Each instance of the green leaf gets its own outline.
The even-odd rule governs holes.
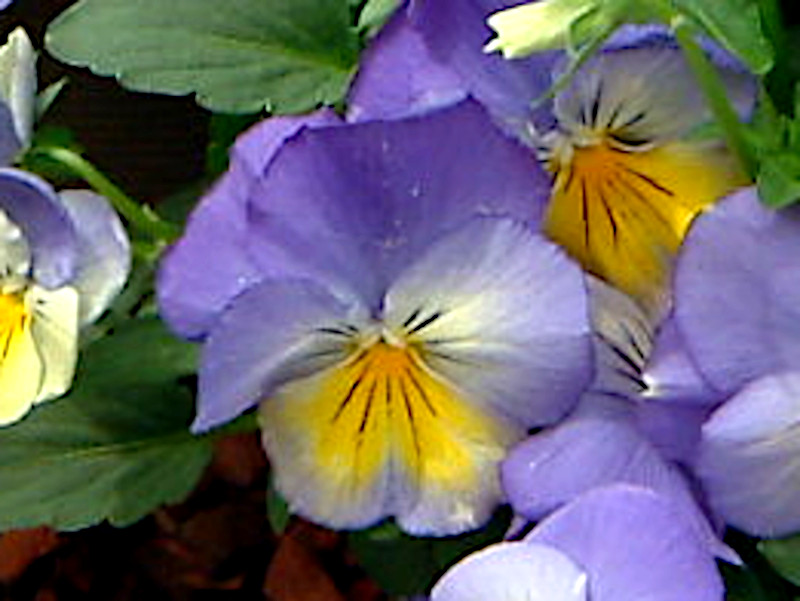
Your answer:
[[[275,488],[271,480],[267,490],[266,498],[267,514],[268,521],[273,532],[277,534],[282,534],[290,522],[291,514],[288,504]]]
[[[761,541],[758,545],[758,549],[768,560],[780,575],[797,586],[800,586],[800,534],[789,538]]]
[[[182,95],[195,92],[199,104],[217,112],[252,113],[265,108],[275,113],[303,112],[321,104],[334,104],[342,99],[355,68],[358,56],[358,37],[351,27],[347,0],[228,0],[223,3],[213,0],[81,0],[50,23],[46,37],[47,50],[61,60],[74,65],[87,66],[100,75],[116,75],[123,85],[135,90]]]
[[[502,539],[510,520],[510,512],[504,508],[499,510],[488,524],[479,530],[455,537],[435,538],[415,538],[403,533],[393,522],[385,522],[371,529],[352,533],[349,537],[349,543],[363,567],[385,592],[391,595],[412,595],[425,593],[450,566],[470,553]]]
[[[678,0],[676,4],[680,10],[692,18],[723,46],[743,61],[748,68],[756,74],[763,75],[771,69],[774,61],[774,50],[764,31],[758,2],[754,0]]]
[[[161,504],[178,502],[192,490],[211,457],[210,438],[195,437],[187,430],[193,415],[193,392],[181,379],[194,371],[196,347],[171,337],[159,321],[152,319],[128,322],[125,327],[91,345],[83,355],[75,385],[69,396],[40,405],[20,423],[0,429],[0,530],[47,524],[68,531],[108,520],[116,526],[132,524]]]
[[[761,162],[757,178],[759,197],[765,205],[774,208],[782,208],[790,205],[800,200],[800,155],[792,153],[767,155]]]

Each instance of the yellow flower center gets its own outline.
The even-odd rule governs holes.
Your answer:
[[[561,245],[589,271],[650,306],[656,305],[666,283],[671,262],[692,220],[701,210],[746,181],[729,155],[720,146],[672,142],[642,149],[623,148],[612,136],[599,134],[596,142],[585,145],[573,145],[562,139],[555,143],[547,167],[556,175],[544,229],[552,239]]]
[[[387,336],[385,332],[372,340],[364,340],[341,362],[318,374],[288,383],[261,406],[262,428],[270,457],[302,489],[311,481],[315,482],[314,512],[322,520],[335,508],[374,503],[370,499],[381,491],[386,477],[408,490],[423,490],[428,494],[452,495],[457,499],[479,486],[497,486],[495,466],[520,433],[469,399],[451,383],[432,371],[424,360],[425,348],[404,338]]]

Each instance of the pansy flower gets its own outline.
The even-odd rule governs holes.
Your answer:
[[[800,438],[798,434],[800,379],[800,273],[796,258],[800,252],[800,213],[794,207],[778,212],[763,207],[754,189],[747,189],[731,196],[693,224],[676,266],[673,332],[657,341],[657,353],[647,371],[648,397],[677,405],[704,406],[713,411],[703,425],[694,469],[709,497],[711,507],[729,524],[759,536],[780,536],[800,530]]]
[[[126,281],[130,260],[127,236],[116,214],[105,199],[89,191],[64,191],[58,194],[44,181],[33,175],[12,168],[1,168],[0,173],[0,426],[19,420],[35,404],[60,396],[68,390],[72,380],[77,358],[79,329],[98,318]]]
[[[646,488],[626,484],[595,489],[580,496],[542,521],[522,541],[498,543],[468,556],[448,570],[432,589],[431,601],[516,601],[522,599],[533,601],[637,601],[643,599],[658,601],[719,601],[724,595],[723,585],[713,559],[696,536],[684,514],[666,498]]]
[[[80,328],[97,319],[125,283],[130,266],[130,251],[127,236],[118,217],[105,199],[89,191],[64,191],[58,194],[45,182],[36,176],[10,167],[0,167],[0,425],[10,424],[25,415],[32,405],[63,395],[71,385],[76,363]],[[0,51],[0,160],[7,161],[30,141],[36,87],[35,54],[25,31],[19,28],[11,33],[8,41]]]
[[[696,135],[700,127],[710,121],[710,113],[676,44],[664,28],[653,26],[624,26],[601,50],[578,70],[568,87],[536,110],[532,108],[561,74],[565,60],[560,53],[546,52],[524,60],[510,60],[483,54],[482,48],[492,34],[484,19],[507,3],[484,0],[443,0],[439,2],[413,2],[395,18],[413,30],[428,52],[428,59],[457,78],[449,93],[468,92],[484,104],[503,128],[527,143],[553,177],[544,225],[545,231],[589,271],[633,296],[652,310],[662,305],[672,259],[691,220],[699,211],[746,181],[720,140]],[[410,35],[389,30],[366,57],[351,100],[362,115],[381,110],[373,89],[379,85],[394,92],[382,94],[397,99],[410,80],[417,93],[407,94],[411,110],[421,107],[420,77],[410,79],[404,75],[412,67],[410,59],[395,59],[392,78],[372,63],[387,62],[383,55],[411,47]],[[716,48],[712,53],[730,89],[733,100],[744,112],[753,100],[752,80]],[[438,90],[435,99],[446,99],[444,75],[432,70],[429,83]]]
[[[547,183],[526,151],[499,133],[476,103],[468,102],[423,117],[338,126],[294,118],[285,129],[268,120],[236,144],[233,169],[241,179],[224,178],[202,203],[184,235],[164,261],[159,283],[161,311],[171,323],[186,331],[182,308],[193,306],[196,326],[199,298],[209,299],[202,328],[189,328],[204,341],[195,432],[222,424],[258,403],[264,442],[279,489],[296,513],[336,528],[360,528],[392,516],[408,533],[444,535],[481,526],[500,499],[497,465],[509,445],[523,437],[527,428],[557,421],[570,409],[592,373],[585,286],[581,271],[559,248],[533,232],[539,217],[535,191]],[[237,224],[236,229],[203,217],[217,208]],[[223,263],[213,258],[220,253],[236,259]],[[220,277],[206,277],[209,267]]]

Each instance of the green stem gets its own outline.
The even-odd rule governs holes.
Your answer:
[[[120,215],[132,226],[148,237],[160,243],[167,243],[173,241],[180,233],[176,227],[160,219],[151,209],[134,201],[92,164],[75,151],[65,148],[48,146],[33,148],[32,152],[40,154],[65,166],[91,186],[95,191],[108,199]]]
[[[684,18],[678,17],[672,22],[676,38],[710,107],[715,118],[722,130],[727,145],[739,162],[744,171],[753,180],[756,172],[756,162],[746,139],[742,124],[728,97],[727,90],[718,73],[696,41],[691,28]]]

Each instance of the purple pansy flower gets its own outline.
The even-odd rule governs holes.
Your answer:
[[[654,358],[645,375],[649,386],[647,396],[677,405],[692,405],[714,411],[703,425],[695,470],[709,497],[711,506],[726,522],[757,536],[779,536],[800,530],[800,438],[797,433],[800,384],[800,271],[796,259],[800,250],[800,215],[796,207],[777,212],[762,206],[753,188],[734,194],[696,222],[685,242],[676,270],[674,315],[668,335],[659,339]]]
[[[119,291],[126,280],[130,262],[128,239],[118,217],[105,199],[89,191],[65,191],[58,195],[47,183],[33,175],[12,168],[0,168],[0,350],[0,426],[20,419],[34,404],[62,395],[70,387],[76,363],[79,327],[94,321]]]
[[[633,296],[656,314],[663,310],[671,261],[692,218],[702,209],[746,181],[718,139],[689,140],[689,134],[710,120],[710,113],[684,59],[666,28],[648,25],[623,27],[578,71],[568,87],[534,110],[533,102],[542,97],[564,70],[564,53],[546,51],[528,59],[511,61],[482,52],[492,33],[485,22],[487,16],[510,3],[485,0],[442,0],[435,2],[412,2],[402,10],[365,56],[350,98],[352,114],[359,118],[414,113],[469,93],[480,101],[504,130],[529,145],[553,177],[543,229],[588,270]],[[711,54],[721,70],[737,106],[747,113],[754,99],[753,80],[716,49]]]
[[[203,339],[196,432],[227,422],[259,402],[263,440],[274,469],[277,486],[296,513],[337,528],[359,528],[393,515],[403,529],[416,534],[451,534],[480,526],[500,499],[497,465],[510,444],[520,439],[528,428],[557,421],[570,409],[591,375],[586,294],[581,271],[555,246],[533,233],[540,214],[536,191],[547,184],[528,152],[499,133],[476,104],[470,101],[427,115],[403,120],[342,125],[313,117],[261,124],[235,145],[231,170],[200,205],[183,237],[166,257],[159,276],[159,299],[163,315],[182,334]]]
[[[646,488],[626,484],[591,490],[563,507],[541,522],[521,542],[506,542],[493,545],[469,556],[451,568],[433,588],[430,601],[514,601],[521,599],[536,601],[636,601],[643,599],[655,601],[720,601],[724,595],[723,586],[712,556],[697,537],[685,515],[668,499]]]

